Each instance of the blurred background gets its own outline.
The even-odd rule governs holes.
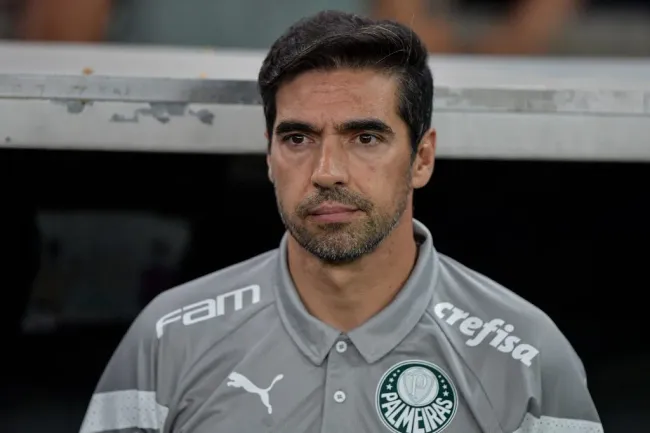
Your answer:
[[[90,396],[102,370],[131,321],[154,296],[168,288],[276,247],[283,232],[266,174],[264,155],[182,154],[0,149],[0,182],[4,186],[0,224],[0,251],[3,258],[3,355],[8,366],[2,369],[0,404],[0,432],[59,433],[77,431]],[[643,298],[650,287],[645,274],[650,240],[650,164],[442,159],[438,162],[432,184],[416,194],[416,216],[431,228],[437,249],[496,280],[545,310],[572,342],[587,368],[590,387],[607,432],[647,432],[650,424],[650,328]],[[293,21],[323,9],[337,9],[399,20],[414,27],[433,54],[556,56],[650,57],[650,0],[63,0],[0,0],[0,39],[15,40],[215,47],[233,49],[266,49]]]

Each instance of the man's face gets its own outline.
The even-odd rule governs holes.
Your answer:
[[[270,176],[274,184],[280,215],[288,231],[301,246],[323,261],[332,264],[349,263],[372,251],[390,234],[411,202],[411,148],[407,126],[398,114],[397,84],[395,79],[375,71],[342,69],[333,71],[312,71],[301,75],[280,87],[276,97],[277,113],[268,160]]]

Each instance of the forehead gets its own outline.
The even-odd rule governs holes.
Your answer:
[[[276,121],[286,119],[297,119],[322,124],[345,121],[351,118],[372,117],[383,120],[387,123],[394,123],[399,122],[397,107],[397,80],[390,75],[373,70],[338,69],[331,71],[311,71],[301,74],[280,87],[276,96],[277,116]]]

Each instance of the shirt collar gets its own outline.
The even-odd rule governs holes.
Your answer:
[[[368,363],[374,363],[394,349],[412,330],[420,320],[430,303],[437,278],[439,266],[437,254],[433,246],[431,234],[425,226],[417,220],[413,220],[415,237],[425,239],[420,243],[417,262],[407,282],[390,304],[365,323],[346,334]],[[289,272],[287,261],[287,241],[289,234],[285,234],[280,245],[278,267],[278,280],[275,286],[278,309],[285,328],[300,350],[315,364],[320,365],[341,335],[340,331],[320,321],[307,312],[296,290]]]

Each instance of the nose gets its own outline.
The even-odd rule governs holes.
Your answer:
[[[346,185],[348,182],[348,166],[347,155],[341,144],[336,142],[324,142],[320,145],[320,151],[312,176],[311,180],[314,185],[325,188],[331,188],[337,186]]]

